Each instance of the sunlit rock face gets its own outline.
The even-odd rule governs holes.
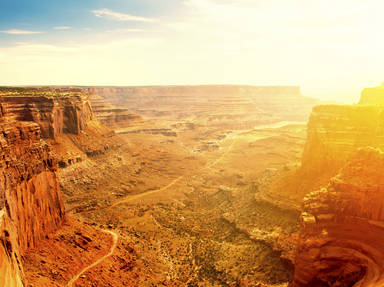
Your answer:
[[[0,276],[0,286],[15,287],[20,287],[24,286],[24,281],[25,281],[23,269],[21,262],[20,249],[18,243],[17,233],[16,229],[14,225],[5,212],[5,210],[1,210],[0,213]]]
[[[247,129],[252,128],[256,125],[284,120],[301,121],[306,121],[311,108],[318,101],[302,96],[299,87],[289,86],[240,86],[225,85],[221,86],[161,86],[139,87],[99,87],[91,88],[91,94],[96,94],[114,105],[126,107],[138,114],[147,118],[171,120],[189,120],[201,126],[219,127],[235,129]]]
[[[58,183],[57,172],[57,164],[54,158],[51,156],[49,146],[40,138],[40,128],[36,123],[7,121],[7,118],[4,122],[0,123],[0,154],[1,158],[0,169],[1,174],[0,183],[6,213],[17,229],[18,235],[18,242],[22,253],[29,248],[35,246],[42,237],[56,229],[60,224],[64,217],[64,208]]]
[[[10,118],[2,116],[0,120],[0,174],[1,204],[3,208],[0,213],[0,286],[23,286],[24,278],[21,257],[28,249],[36,246],[41,239],[59,227],[64,219],[65,212],[58,183],[56,162],[51,155],[48,146],[41,138],[38,124],[30,122],[17,122]]]
[[[382,239],[384,235],[384,179],[382,175],[384,170],[384,154],[379,150],[371,148],[366,148],[360,150],[352,156],[348,163],[337,176],[331,179],[328,187],[309,194],[305,197],[302,216],[302,229],[295,264],[295,273],[291,286],[297,287],[306,286],[383,286],[384,256],[384,243]]]
[[[30,94],[34,92],[26,90],[18,94],[12,93],[0,92],[2,105],[6,108],[7,117],[19,121],[30,121],[38,123],[41,129],[42,137],[46,138],[55,139],[63,133],[78,134],[87,127],[87,123],[93,119],[93,115],[87,94],[82,92],[74,93],[60,93],[44,94],[44,92],[39,92],[36,94]]]
[[[324,105],[314,107],[308,123],[307,134],[307,140],[303,154],[302,163],[303,169],[309,172],[320,172],[326,170],[332,170],[337,171],[340,167],[344,165],[349,156],[359,148],[368,146],[384,148],[384,107],[369,105]]]
[[[362,92],[362,93],[359,104],[368,105],[384,105],[384,82],[381,86],[370,88],[365,88]]]

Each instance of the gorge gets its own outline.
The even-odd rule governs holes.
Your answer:
[[[213,86],[120,87],[56,87],[0,88],[2,169],[0,271],[1,286],[288,286],[381,286],[383,253],[379,241],[382,226],[381,173],[383,169],[381,88],[364,90],[360,103],[355,105],[318,105],[319,101],[302,96],[298,87]]]

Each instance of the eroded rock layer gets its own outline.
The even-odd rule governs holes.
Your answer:
[[[362,93],[359,104],[370,105],[374,104],[377,105],[383,105],[384,103],[384,82],[381,86],[369,88],[365,88],[362,92]]]
[[[3,195],[6,212],[10,219],[16,227],[18,232],[18,239],[21,250],[23,253],[27,248],[35,246],[39,239],[58,227],[63,219],[64,215],[64,207],[61,198],[56,171],[57,171],[57,163],[50,153],[49,147],[40,137],[40,128],[36,123],[24,122],[10,122],[6,121],[0,124],[0,156],[2,160],[0,164],[0,184]]]
[[[3,88],[0,92],[1,102],[5,109],[7,117],[19,121],[29,121],[36,122],[41,127],[41,134],[43,138],[48,138],[55,139],[63,133],[78,134],[87,127],[88,121],[92,120],[93,116],[90,104],[88,100],[88,95],[80,91],[75,92],[65,91],[49,91],[38,89],[26,89],[21,91],[17,90],[5,90]]]
[[[307,142],[303,154],[302,165],[304,170],[310,172],[317,171],[332,170],[336,171],[345,164],[348,157],[360,147],[371,146],[373,147],[384,148],[384,108],[379,106],[369,105],[324,105],[314,107],[308,123],[307,136]]]
[[[136,122],[142,120],[140,116],[132,112],[126,108],[121,107],[112,105],[109,103],[102,97],[96,94],[94,89],[90,89],[90,102],[92,106],[92,109],[98,121],[108,127],[113,129],[123,127],[127,127],[132,125]]]
[[[302,228],[297,253],[294,278],[291,287],[308,286],[314,287],[319,286],[383,286],[384,258],[384,244],[382,239],[384,235],[384,179],[382,175],[384,168],[384,154],[379,150],[371,148],[360,149],[352,158],[336,177],[332,178],[327,188],[309,194],[305,197],[302,218]]]
[[[15,287],[22,287],[24,280],[24,275],[23,268],[20,262],[21,258],[17,238],[17,232],[14,226],[5,212],[5,210],[1,210],[0,213],[0,286]]]

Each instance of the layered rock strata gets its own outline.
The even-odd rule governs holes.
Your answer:
[[[365,88],[362,92],[362,93],[359,104],[367,105],[373,105],[371,104],[378,105],[384,105],[384,82],[381,86],[369,88]]]
[[[37,123],[40,128],[42,138],[52,145],[60,166],[62,168],[81,161],[88,156],[94,156],[103,153],[114,145],[113,132],[103,125],[99,123],[94,115],[89,98],[88,92],[83,89],[66,87],[40,87],[38,88],[0,88],[0,98],[1,112],[8,120],[12,120],[18,122],[32,122]]]
[[[320,286],[384,286],[384,244],[382,239],[384,235],[384,179],[382,175],[384,168],[384,154],[379,150],[371,148],[363,148],[353,155],[348,163],[336,177],[332,178],[328,186],[318,191],[310,193],[305,197],[302,218],[302,227],[296,259],[294,279],[290,286],[295,287],[309,286],[313,287]]]
[[[101,123],[108,127],[113,129],[122,128],[128,127],[134,125],[136,121],[141,121],[142,119],[140,116],[130,111],[129,109],[117,106],[112,105],[106,101],[103,97],[99,96],[95,91],[95,89],[90,89],[90,102],[92,106],[93,111],[97,120]]]
[[[325,170],[334,170],[335,172],[344,165],[351,154],[361,147],[369,146],[381,148],[384,148],[384,107],[369,105],[323,105],[314,107],[308,123],[307,136],[307,140],[303,154],[302,163],[302,169],[310,173],[315,171],[318,173]]]
[[[90,93],[99,95],[112,104],[127,107],[137,114],[153,119],[176,120],[189,120],[202,126],[231,128],[232,129],[250,129],[256,125],[284,120],[301,121],[306,121],[312,106],[316,104],[316,100],[302,96],[299,87],[285,86],[277,87],[216,85],[217,86],[160,86],[138,87],[100,87],[90,88]]]
[[[1,210],[0,213],[0,286],[15,287],[20,287],[24,286],[24,275],[23,268],[20,261],[21,257],[18,243],[17,238],[17,232],[14,226],[5,212],[5,210]]]
[[[17,121],[30,121],[39,124],[43,138],[55,139],[64,133],[74,134],[78,134],[87,127],[87,123],[93,119],[93,113],[86,93],[79,92],[73,93],[53,92],[49,94],[40,93],[34,94],[30,94],[30,90],[26,90],[18,94],[9,93],[0,91],[1,101],[6,110],[6,116]]]
[[[35,123],[24,123],[11,121],[11,122],[6,121],[0,124],[0,155],[1,159],[0,166],[0,184],[3,195],[6,214],[14,224],[18,232],[18,241],[21,253],[31,247],[35,247],[39,239],[57,228],[64,218],[64,209],[58,184],[57,171],[57,165],[56,161],[51,154],[48,145],[41,139],[39,126]]]
[[[51,154],[47,143],[42,140],[39,125],[31,122],[18,122],[3,116],[0,119],[0,178],[1,204],[3,208],[0,213],[0,286],[23,286],[24,278],[21,258],[29,248],[35,247],[41,239],[59,227],[64,219],[65,213],[58,182],[57,173],[57,163]]]

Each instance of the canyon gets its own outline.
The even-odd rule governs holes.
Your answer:
[[[380,174],[384,165],[382,126],[382,86],[364,90],[358,105],[325,105],[314,99],[304,97],[297,86],[229,86],[97,87],[50,87],[0,88],[2,168],[0,271],[0,286],[285,286],[377,286],[382,283],[382,252],[379,238],[382,231],[382,182]]]

